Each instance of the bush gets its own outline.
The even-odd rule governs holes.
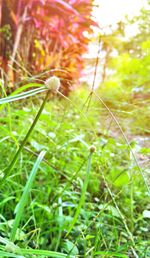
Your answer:
[[[91,25],[96,25],[91,18],[92,4],[92,0],[69,0],[65,1],[59,0],[49,0],[45,1],[41,0],[32,1],[24,0],[15,0],[11,2],[6,0],[7,1],[2,1],[2,27],[0,31],[1,35],[1,41],[0,60],[2,67],[7,74],[8,71],[8,76],[11,83],[17,82],[20,82],[20,77],[23,76],[25,77],[49,71],[65,80],[62,81],[62,90],[66,95],[70,89],[70,80],[76,80],[80,77],[83,66],[83,59],[82,55],[86,51],[89,40],[89,34],[92,33]],[[16,61],[19,61],[19,66],[14,73],[14,68],[16,68]],[[9,25],[9,30],[4,29]],[[8,66],[8,62],[11,67],[10,69]],[[7,32],[9,31],[9,38]]]

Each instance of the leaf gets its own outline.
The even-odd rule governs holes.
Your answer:
[[[15,95],[11,95],[5,98],[0,99],[0,103],[1,105],[4,104],[11,102],[16,101],[27,98],[28,97],[30,97],[39,93],[43,92],[47,90],[45,86],[43,86],[43,87],[32,90],[22,93]]]
[[[62,0],[54,0],[51,2],[56,2],[60,4],[66,9],[69,11],[71,11],[73,14],[78,15],[80,14],[75,10],[77,9],[75,9],[69,4]]]
[[[23,193],[19,202],[17,206],[16,207],[15,212],[16,214],[12,229],[10,238],[14,241],[15,239],[17,229],[19,226],[20,221],[22,217],[22,215],[24,211],[25,206],[27,202],[28,196],[32,186],[36,173],[43,158],[46,152],[44,151],[42,151],[39,155],[36,161],[30,174],[24,189]]]
[[[73,255],[69,255],[69,257],[68,256],[68,254],[60,253],[61,252],[49,251],[45,250],[33,249],[21,249],[21,252],[25,255],[34,255],[34,254],[39,256],[50,257],[55,258],[77,258]]]
[[[43,87],[44,85],[43,84],[35,83],[29,83],[27,84],[26,84],[22,86],[17,89],[12,93],[11,92],[11,96],[14,95],[18,94],[19,93],[23,92],[23,91],[33,87]]]
[[[111,211],[112,215],[116,217],[120,218],[120,215],[118,211],[114,206],[105,204],[102,204],[97,207],[101,210],[104,210],[102,209],[106,210]]]
[[[68,240],[66,240],[63,244],[63,251],[70,255],[78,255],[79,252],[78,249],[74,243]]]

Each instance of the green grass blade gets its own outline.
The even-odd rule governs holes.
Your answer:
[[[128,258],[128,256],[127,255],[114,252],[106,251],[97,251],[97,252],[93,254],[95,255],[107,255],[108,256],[109,254],[109,257],[117,257],[124,258]]]
[[[37,255],[37,257],[41,256],[48,257],[67,258],[76,258],[76,256],[72,255],[70,255],[54,251],[34,249],[23,249],[16,245],[12,242],[7,239],[0,237],[0,242],[4,244],[5,245],[0,247],[3,249],[6,249],[2,251],[1,249],[0,253],[0,257],[7,257],[26,258],[22,255]]]
[[[14,95],[18,94],[30,88],[35,87],[39,87],[40,88],[44,86],[43,84],[37,83],[27,83],[29,84],[24,84],[26,85],[21,86],[11,93],[11,96]]]
[[[42,151],[39,155],[37,159],[29,176],[28,180],[26,184],[21,198],[19,204],[18,202],[16,214],[12,229],[10,236],[11,241],[13,241],[15,240],[16,232],[20,222],[25,206],[26,205],[29,194],[30,191],[37,171],[42,160],[45,154],[45,151]]]
[[[80,213],[81,207],[83,206],[85,199],[86,192],[89,180],[90,171],[91,167],[92,153],[90,153],[88,160],[86,175],[85,181],[84,182],[82,191],[80,200],[78,204],[77,209],[75,213],[74,217],[70,226],[66,235],[67,236],[68,236],[76,222]]]
[[[25,98],[30,97],[39,93],[46,91],[47,89],[44,85],[43,87],[34,89],[29,91],[24,92],[16,95],[13,95],[0,99],[0,105],[15,101],[20,100]]]
[[[63,258],[75,258],[76,256],[66,254],[58,252],[45,250],[31,249],[20,249],[22,254],[25,255],[37,255],[37,257],[38,257],[43,255],[44,257]]]
[[[0,252],[0,257],[5,257],[18,258],[26,258],[23,256],[14,254],[9,252],[1,251]]]

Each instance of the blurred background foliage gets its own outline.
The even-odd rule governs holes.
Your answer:
[[[69,0],[65,1],[61,0],[11,0],[2,0],[0,3],[1,16],[0,23],[1,27],[0,32],[0,63],[2,68],[7,75],[8,76],[7,81],[10,87],[17,87],[17,83],[24,77],[28,77],[54,69],[53,72],[67,80],[62,80],[62,91],[67,95],[70,90],[69,80],[78,80],[81,74],[81,71],[83,67],[83,59],[82,54],[86,52],[89,41],[89,36],[87,36],[93,32],[91,26],[97,24],[91,19],[92,5],[92,0]]]
[[[99,94],[110,108],[114,108],[118,111],[129,111],[132,117],[128,119],[138,123],[135,127],[135,132],[149,133],[148,127],[150,87],[150,42],[149,37],[150,29],[149,25],[150,21],[149,8],[150,4],[149,0],[147,2],[147,8],[143,7],[138,16],[124,19],[115,25],[102,26],[96,22],[93,11],[93,6],[95,6],[95,1],[89,0],[30,0],[2,0],[0,3],[0,26],[0,58],[1,70],[0,75],[4,82],[5,87],[1,91],[3,97],[5,88],[7,94],[29,81],[41,81],[54,74],[61,78],[61,92],[67,96],[74,89],[79,88],[80,84],[86,92],[86,84],[89,90],[92,86],[96,61],[98,57],[97,79],[95,85]],[[137,122],[140,114],[144,114],[144,124]],[[128,27],[132,28],[132,33],[128,33]],[[93,48],[89,51],[90,44]]]
[[[134,20],[128,22],[127,24],[120,22],[115,30],[112,29],[111,33],[102,35],[102,51],[105,51],[105,61],[103,65],[102,82],[102,88],[106,87],[105,91],[111,87],[112,87],[112,90],[116,88],[119,100],[122,94],[126,95],[131,101],[135,98],[140,98],[149,99],[150,71],[150,65],[149,67],[150,59],[150,42],[148,34],[150,33],[150,29],[148,25],[149,21],[149,12],[146,10],[142,10],[140,16],[134,18]],[[131,25],[137,23],[137,34],[133,36],[127,36],[125,32],[126,26],[130,24]]]

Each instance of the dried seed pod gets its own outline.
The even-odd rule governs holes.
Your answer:
[[[94,153],[96,150],[96,148],[93,144],[92,147],[91,145],[89,149],[90,153]]]

